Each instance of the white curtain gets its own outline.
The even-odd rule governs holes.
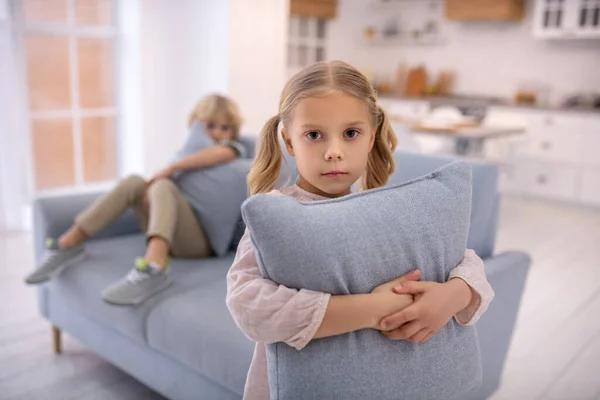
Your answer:
[[[24,110],[24,97],[22,69],[19,65],[15,31],[8,5],[8,0],[0,0],[0,166],[0,231],[13,231],[26,229],[28,224],[25,212],[27,209],[30,190],[29,169],[28,122]]]

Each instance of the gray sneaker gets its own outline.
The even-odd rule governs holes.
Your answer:
[[[106,302],[118,305],[137,305],[162,290],[166,288],[172,283],[169,274],[169,265],[162,269],[156,265],[148,262],[142,258],[138,258],[135,263],[135,267],[122,279],[103,290],[102,297]]]
[[[40,266],[33,272],[24,279],[27,284],[38,284],[46,281],[58,275],[67,268],[77,264],[85,258],[84,246],[82,245],[67,249],[61,249],[56,241],[52,239],[46,239],[46,246],[47,250],[46,252]]]

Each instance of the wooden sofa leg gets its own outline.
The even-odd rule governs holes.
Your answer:
[[[60,328],[56,327],[57,326],[52,326],[53,346],[55,355],[56,354],[61,354],[62,352],[62,339],[61,332]]]

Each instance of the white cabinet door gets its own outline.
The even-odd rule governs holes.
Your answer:
[[[600,205],[600,168],[587,168],[583,174],[582,186],[581,195],[581,201],[587,204]]]
[[[531,138],[527,151],[530,157],[542,160],[562,162],[575,164],[580,163],[583,156],[584,120],[580,115],[573,115],[561,114],[549,112],[531,114],[529,125],[529,130]]]
[[[576,8],[575,12],[576,14],[574,28],[577,37],[587,38],[600,37],[600,0],[574,0],[568,3],[574,3]]]
[[[590,166],[595,166],[600,167],[600,116],[588,117],[584,123],[584,143],[583,145],[584,149],[583,164]]]
[[[563,165],[546,163],[532,162],[519,163],[515,169],[515,174],[520,189],[525,193],[541,198],[571,201],[579,200],[579,190],[581,186],[581,170],[575,167],[567,167]]]
[[[549,39],[571,39],[600,37],[600,0],[536,0],[534,12],[533,31],[535,37]]]

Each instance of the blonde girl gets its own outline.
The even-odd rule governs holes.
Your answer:
[[[371,294],[340,296],[300,289],[288,288],[261,277],[253,246],[247,230],[239,244],[235,259],[228,275],[227,305],[237,325],[256,345],[245,388],[244,399],[269,399],[265,344],[283,342],[300,350],[312,340],[368,328],[379,329],[392,340],[426,341],[453,317],[462,325],[474,324],[487,308],[494,294],[486,279],[482,260],[468,249],[461,264],[452,271],[446,283],[418,282],[421,273],[415,271],[377,288]],[[268,120],[261,133],[257,155],[248,178],[251,194],[264,193],[290,196],[300,201],[313,201],[349,195],[352,184],[362,177],[364,189],[376,188],[386,184],[395,167],[393,155],[396,144],[396,138],[384,111],[377,103],[373,88],[360,72],[343,61],[319,62],[301,71],[288,82],[282,93],[278,113]],[[274,191],[283,158],[278,135],[280,124],[282,139],[289,154],[295,158],[300,177],[297,184]]]
[[[184,197],[185,189],[180,187],[170,178],[177,174],[183,174],[189,170],[208,167],[227,162],[246,155],[244,147],[237,141],[242,121],[236,103],[225,96],[214,94],[201,99],[194,107],[189,118],[190,136],[183,152],[178,153],[173,162],[148,180],[136,175],[129,176],[119,182],[115,188],[77,216],[72,226],[58,239],[51,238],[47,240],[47,255],[38,268],[24,280],[29,284],[38,284],[49,280],[84,257],[84,241],[116,219],[130,207],[134,209],[137,220],[147,236],[147,246],[145,254],[136,260],[132,269],[124,278],[106,288],[102,293],[103,299],[110,303],[124,305],[136,305],[165,288],[171,283],[169,275],[169,256],[192,258],[207,257],[212,251],[203,228],[197,219],[193,207]],[[213,145],[207,147],[196,145],[198,133],[195,128],[204,129]]]

